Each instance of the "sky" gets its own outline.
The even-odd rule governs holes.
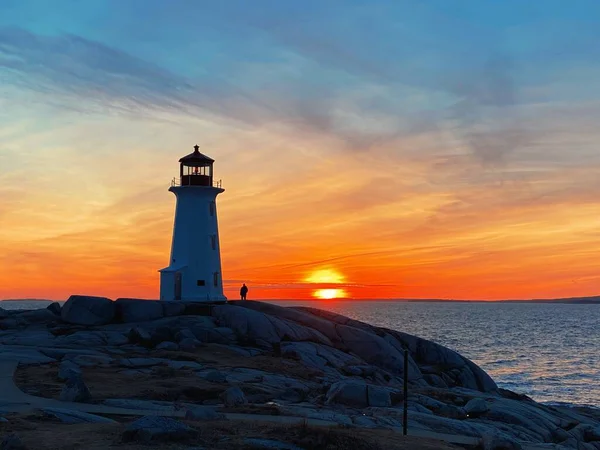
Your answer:
[[[158,298],[159,269],[168,265],[175,198],[167,189],[178,170],[178,160],[196,145],[215,160],[215,175],[226,191],[218,197],[219,231],[226,295],[234,299],[242,282],[250,286],[249,298],[308,299],[315,295],[358,298],[520,299],[597,295],[600,290],[600,128],[600,3],[595,0],[524,2],[517,0],[266,1],[136,0],[1,0],[0,5],[0,297],[65,299],[72,294]]]

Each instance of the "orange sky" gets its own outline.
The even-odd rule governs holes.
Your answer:
[[[461,171],[440,173],[434,162],[413,158],[391,157],[349,153],[343,148],[326,154],[320,149],[334,147],[336,142],[315,138],[286,139],[279,130],[267,130],[205,140],[203,150],[216,160],[216,177],[222,179],[226,191],[217,199],[226,295],[235,298],[241,281],[249,284],[251,298],[311,298],[316,288],[342,288],[351,298],[438,298],[491,299],[576,296],[597,294],[600,208],[596,198],[585,190],[588,185],[583,169],[566,170],[546,182],[498,181],[495,171],[481,171],[476,163],[465,161]],[[63,299],[74,293],[156,298],[159,278],[157,271],[168,261],[175,197],[166,189],[178,169],[177,159],[190,151],[193,137],[142,139],[144,146],[127,142],[127,152],[114,149],[112,140],[103,144],[102,134],[119,135],[119,129],[136,125],[116,120],[110,123],[67,126],[43,137],[46,149],[36,149],[37,136],[22,136],[18,142],[22,159],[13,172],[3,175],[1,226],[0,298],[42,298]],[[344,277],[340,285],[312,285],[305,281],[310,274],[323,269],[335,270]],[[463,169],[482,172],[475,181],[462,179]],[[74,134],[83,133],[89,141],[71,144]],[[543,195],[551,188],[562,192],[552,197]]]
[[[598,26],[584,10],[576,20],[575,8],[532,4],[527,9],[470,3],[455,9],[423,3],[416,9],[401,2],[384,2],[377,8],[334,8],[325,1],[298,9],[289,2],[275,2],[265,11],[244,4],[165,9],[163,1],[149,0],[144,11],[133,11],[124,3],[87,2],[74,9],[40,5],[28,9],[24,0],[0,15],[0,58],[0,298],[65,298],[74,293],[120,297],[157,298],[160,269],[168,264],[175,198],[167,189],[178,170],[178,159],[199,144],[200,151],[215,159],[215,172],[226,190],[217,200],[226,295],[235,299],[242,281],[250,286],[249,298],[279,299],[312,298],[316,289],[340,289],[350,298],[528,299],[594,295],[600,294],[600,131],[600,82],[597,53],[588,45]],[[319,269],[340,274],[335,283],[306,281]],[[401,27],[393,17],[407,18]]]

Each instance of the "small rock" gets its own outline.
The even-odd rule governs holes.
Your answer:
[[[128,425],[126,429],[123,433],[123,441],[140,441],[146,443],[158,441],[180,441],[190,439],[196,437],[197,433],[194,429],[183,423],[167,417],[153,416],[145,416]]]
[[[208,381],[210,382],[219,383],[224,383],[228,380],[227,379],[226,375],[222,372],[218,371],[211,371],[206,374],[203,378]]]
[[[174,342],[168,341],[164,341],[157,345],[156,348],[157,350],[176,351],[179,349],[179,345]]]
[[[231,387],[221,394],[221,398],[222,398],[226,406],[236,406],[246,404],[247,400],[242,390],[238,387]]]
[[[81,377],[82,375],[81,369],[78,365],[73,362],[69,360],[65,360],[60,363],[58,374],[58,378],[63,381],[65,381],[71,378],[77,377]]]
[[[480,398],[474,398],[468,402],[464,407],[465,412],[467,413],[469,417],[477,417],[489,411],[489,407],[484,399]]]
[[[48,310],[54,314],[58,316],[62,315],[61,314],[61,304],[58,302],[52,302],[46,309]]]
[[[23,443],[20,438],[16,433],[12,433],[5,436],[0,444],[0,450],[26,450],[27,448]]]
[[[188,409],[186,412],[185,418],[189,420],[200,420],[204,421],[211,420],[220,420],[225,419],[225,415],[221,413],[216,412],[213,408],[199,406]]]
[[[83,380],[81,376],[73,376],[75,377],[68,378],[61,392],[60,397],[60,401],[73,402],[87,402],[91,399],[91,395],[89,390]]]
[[[104,417],[75,410],[60,408],[43,408],[42,410],[45,414],[53,416],[60,420],[62,423],[69,424],[92,423],[116,423],[114,420]]]
[[[149,332],[144,329],[140,327],[133,327],[128,333],[129,342],[146,347],[151,347],[152,343],[152,338]]]
[[[201,342],[194,338],[186,338],[179,342],[179,348],[183,351],[192,351],[201,345]]]

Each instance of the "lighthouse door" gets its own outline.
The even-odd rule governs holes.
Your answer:
[[[181,300],[182,288],[182,276],[181,272],[176,272],[175,274],[174,299],[177,300]]]

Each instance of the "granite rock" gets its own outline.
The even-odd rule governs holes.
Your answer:
[[[100,297],[77,295],[72,295],[63,306],[61,310],[61,319],[69,323],[90,326],[108,324],[114,319],[116,309],[113,301],[104,297]]]

